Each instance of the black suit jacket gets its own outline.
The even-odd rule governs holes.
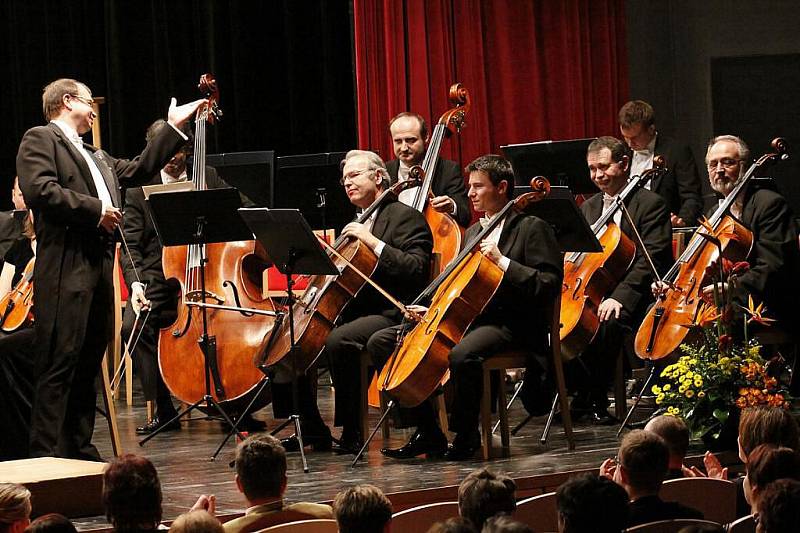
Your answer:
[[[520,342],[531,344],[540,350],[547,345],[544,336],[551,319],[545,311],[559,291],[563,277],[563,255],[557,242],[553,228],[543,220],[534,216],[528,216],[512,211],[505,220],[498,244],[499,251],[511,261],[497,291],[479,318],[479,322],[501,323],[510,327]],[[481,231],[481,223],[475,223],[465,233],[465,246],[469,246]]]
[[[654,150],[655,155],[661,155],[665,160],[668,171],[661,177],[651,181],[650,190],[658,193],[666,201],[669,211],[683,219],[688,226],[697,225],[697,221],[703,210],[703,206],[701,182],[695,160],[690,147],[671,138],[658,134]]]
[[[436,171],[431,185],[431,189],[435,196],[448,196],[455,201],[457,208],[455,219],[462,227],[467,227],[472,219],[472,214],[470,208],[470,204],[467,197],[465,183],[459,166],[456,162],[444,159],[440,159],[436,167]],[[394,159],[388,162],[386,166],[393,183],[398,180],[399,160]]]
[[[640,188],[628,198],[625,204],[636,227],[660,275],[664,275],[673,261],[670,217],[667,207],[661,196],[649,190]],[[612,292],[606,296],[617,300],[632,317],[638,316],[652,299],[650,284],[654,281],[650,268],[632,229],[623,214],[620,225],[621,231],[635,243],[637,249],[634,262]],[[599,192],[581,205],[581,210],[589,223],[593,224],[601,216],[603,205],[603,194]]]
[[[662,500],[657,496],[646,496],[638,499],[630,504],[630,515],[628,527],[632,527],[638,525],[656,521],[680,519],[703,519],[704,515],[699,511],[695,509],[676,502],[666,502]]]
[[[93,295],[96,290],[107,291],[110,302],[113,242],[98,225],[103,209],[86,161],[58,127],[53,123],[28,130],[21,141],[16,162],[21,189],[27,205],[33,210],[37,240],[37,258],[34,276],[34,292],[37,344],[42,347],[49,346],[56,327],[62,343],[82,342]],[[177,151],[185,141],[174,128],[165,127],[149,142],[142,153],[133,160],[117,159],[89,145],[83,145],[93,156],[103,176],[115,207],[121,206],[120,182],[129,182],[129,186],[147,182]],[[81,347],[67,346],[73,350]],[[90,329],[98,326],[89,324]],[[106,333],[110,332],[110,322]]]
[[[414,209],[396,200],[389,200],[379,211],[370,232],[386,244],[383,249],[374,273],[371,279],[395,298],[405,303],[410,303],[428,283],[433,243],[432,234],[423,215]],[[400,311],[369,284],[365,284],[347,308],[345,321],[368,314],[381,314],[394,317],[399,321],[401,316]]]

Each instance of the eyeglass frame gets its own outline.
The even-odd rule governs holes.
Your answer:
[[[378,170],[377,168],[366,168],[368,169],[363,169],[359,171],[349,173],[345,175],[340,178],[339,183],[343,186],[345,185],[345,181],[348,179],[352,180],[357,177],[367,172],[374,172]]]
[[[96,101],[92,98],[87,99],[87,98],[74,94],[68,93],[68,96],[72,97],[93,108]]]

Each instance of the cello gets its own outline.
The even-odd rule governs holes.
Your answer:
[[[236,242],[163,247],[163,267],[165,278],[175,280],[180,287],[181,297],[178,302],[177,318],[173,324],[161,329],[159,337],[159,366],[165,383],[174,396],[186,403],[195,403],[205,396],[205,370],[203,352],[198,346],[198,340],[203,334],[202,310],[192,303],[222,304],[233,301],[240,308],[244,306],[268,311],[273,309],[271,301],[262,295],[262,272],[270,264],[263,249],[253,240]],[[211,393],[215,400],[235,411],[240,411],[256,391],[263,375],[253,363],[253,358],[264,335],[273,325],[274,317],[244,311],[232,312],[222,309],[208,308],[207,312],[208,330],[214,335],[216,348],[208,349],[213,383]],[[199,89],[208,99],[208,105],[198,111],[195,130],[192,182],[197,190],[206,190],[205,164],[206,124],[215,122],[221,115],[218,105],[219,93],[214,76],[205,73],[200,80]],[[201,262],[205,263],[205,292],[202,287]]]
[[[753,244],[753,234],[729,213],[730,207],[747,186],[751,178],[769,165],[786,158],[787,147],[784,139],[776,138],[770,143],[776,152],[764,154],[746,172],[708,220],[708,228],[701,226],[692,237],[684,251],[663,279],[669,287],[649,310],[637,332],[634,345],[637,356],[643,359],[658,360],[669,356],[675,352],[683,342],[690,330],[685,325],[694,323],[703,300],[702,291],[707,284],[706,269],[722,257],[735,262],[746,259]]]
[[[380,390],[405,407],[414,407],[428,398],[448,375],[450,349],[461,341],[470,325],[488,304],[502,282],[504,271],[496,264],[480,252],[480,244],[512,210],[524,212],[529,204],[543,199],[549,192],[550,184],[544,177],[536,177],[531,182],[532,191],[522,195],[507,203],[461,252],[457,257],[415,300],[415,305],[430,299],[430,305],[421,320],[399,340],[397,348],[391,358],[383,367],[378,381]]]
[[[332,244],[325,246],[340,272],[338,276],[316,275],[311,277],[305,290],[293,307],[292,321],[283,314],[271,332],[264,336],[258,356],[258,366],[262,368],[273,368],[284,360],[294,350],[296,369],[303,372],[313,365],[324,346],[325,340],[349,302],[354,298],[367,282],[364,278],[372,275],[377,267],[379,259],[372,250],[358,239],[341,236]],[[420,185],[422,168],[414,165],[409,174],[409,179],[399,182],[382,192],[368,208],[357,219],[357,223],[363,223],[390,198],[396,198],[403,190]],[[294,331],[295,345],[292,349],[290,330],[291,323]]]
[[[431,188],[437,165],[442,142],[445,137],[455,133],[460,133],[471,104],[468,90],[459,83],[451,85],[449,92],[449,101],[455,106],[442,114],[433,131],[422,165],[424,173],[424,179],[411,206],[423,214],[432,232],[434,241],[432,277],[437,275],[454,259],[461,249],[463,230],[453,218],[448,214],[437,211],[432,207],[429,201],[433,196]]]
[[[631,179],[619,194],[617,204],[602,215],[592,226],[592,231],[600,242],[603,251],[594,253],[582,252],[575,252],[567,254],[564,259],[564,275],[562,287],[560,317],[561,325],[560,334],[562,356],[568,360],[578,356],[591,342],[597,334],[600,325],[597,310],[604,296],[614,288],[630,267],[635,259],[636,249],[634,242],[623,233],[618,225],[614,223],[613,216],[627,198],[650,179],[667,171],[662,156],[655,156],[654,167]]]
[[[5,332],[9,333],[33,323],[34,317],[32,312],[33,300],[33,275],[35,260],[33,256],[28,262],[22,274],[21,278],[13,289],[0,300],[0,328]]]

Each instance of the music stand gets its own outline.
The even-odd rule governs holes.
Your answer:
[[[586,151],[593,138],[558,141],[549,140],[529,143],[505,145],[500,147],[504,154],[511,162],[519,185],[527,185],[533,177],[540,175],[545,176],[550,180],[551,185],[567,186],[576,194],[595,193],[597,189],[590,177],[586,161]]]
[[[236,211],[242,205],[237,189],[225,188],[195,191],[152,193],[147,200],[158,237],[164,246],[199,245],[221,242],[252,240],[252,234]],[[139,442],[142,446],[171,424],[203,405],[215,409],[237,434],[241,438],[245,438],[222,407],[211,394],[212,366],[214,370],[215,393],[219,396],[225,396],[220,378],[216,373],[216,337],[208,335],[207,308],[204,304],[206,299],[205,266],[207,260],[204,246],[200,246],[200,259],[199,263],[202,299],[200,307],[202,319],[203,333],[198,342],[204,358],[205,393],[203,397],[175,416],[171,420]],[[221,446],[210,459],[215,460]]]
[[[242,208],[238,210],[242,218],[272,259],[277,269],[286,276],[290,341],[289,359],[291,363],[292,385],[292,414],[272,432],[273,436],[293,422],[299,446],[304,473],[309,471],[305,454],[300,422],[296,359],[294,355],[296,344],[294,329],[293,303],[294,303],[292,275],[339,275],[339,270],[325,251],[299,210],[293,209]],[[270,370],[262,367],[261,370],[266,373]]]

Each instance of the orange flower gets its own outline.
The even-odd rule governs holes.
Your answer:
[[[755,307],[752,295],[749,295],[748,307],[741,306],[750,316],[748,323],[755,321],[756,322],[767,326],[776,320],[763,316],[766,312],[766,308],[762,302]]]
[[[687,328],[700,327],[705,327],[721,317],[717,309],[714,305],[703,302],[700,306],[696,315],[693,323],[687,324],[682,324],[682,326]]]

